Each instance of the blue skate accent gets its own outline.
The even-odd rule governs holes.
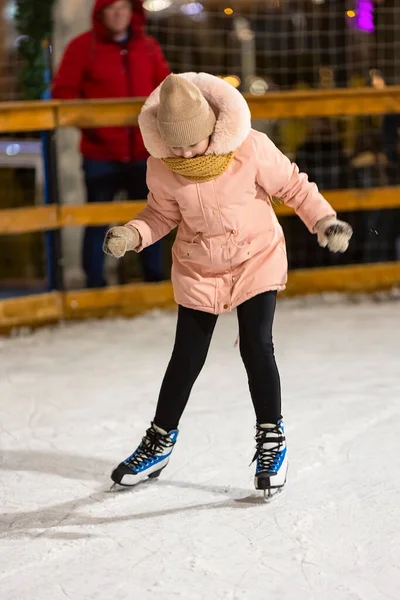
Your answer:
[[[162,439],[160,446],[156,446],[152,452],[151,444],[146,444],[144,439],[132,455],[129,456],[123,463],[135,474],[141,473],[143,472],[171,456],[173,448],[178,436],[178,430],[174,430],[165,436],[159,434],[160,439]],[[167,449],[165,448],[171,445],[171,450],[165,454],[161,453],[161,448]],[[131,463],[138,462],[136,458],[143,454],[143,458],[139,460],[139,464],[133,464]],[[150,432],[155,430],[149,430]]]
[[[171,456],[172,451],[165,455],[160,455],[151,459],[143,460],[141,465],[138,467],[133,467],[130,462],[137,454],[140,446],[133,455],[124,461],[124,462],[134,473],[138,473],[142,472],[158,463],[167,458]]]
[[[276,427],[262,428],[257,425],[256,440],[256,452],[252,461],[256,461],[256,477],[261,474],[275,476],[277,475],[282,467],[285,460],[287,451],[285,437],[283,419],[277,422]]]
[[[267,472],[273,475],[277,475],[284,461],[287,451],[285,447],[282,451],[277,452],[277,455]],[[264,472],[265,474],[265,468],[263,468],[260,459],[257,459],[256,477],[259,473]]]

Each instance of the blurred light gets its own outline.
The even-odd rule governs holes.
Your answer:
[[[241,41],[250,41],[254,39],[254,32],[249,29],[243,29],[238,35],[238,39]]]
[[[168,8],[172,5],[172,0],[144,0],[143,5],[144,9],[148,11],[149,12],[158,12],[164,10]]]
[[[11,21],[15,18],[16,12],[16,2],[12,1],[8,3],[4,9],[4,18],[9,21]]]
[[[240,86],[241,82],[240,78],[238,76],[234,75],[227,75],[229,76],[224,76],[222,79],[235,88],[237,88]]]
[[[231,15],[232,15],[234,11],[233,10],[232,8],[225,8],[224,11],[225,14],[230,16]]]
[[[357,27],[361,30],[370,33],[375,30],[373,13],[374,9],[372,0],[358,0],[357,5]]]
[[[197,2],[191,2],[187,4],[185,4],[181,7],[181,11],[185,14],[189,16],[199,15],[203,10],[203,6],[201,3]]]
[[[380,90],[385,88],[386,87],[386,83],[380,71],[376,69],[372,69],[371,71],[370,69],[370,76],[372,84],[374,88]]]
[[[250,41],[254,39],[254,33],[251,29],[248,19],[241,17],[237,17],[239,18],[235,18],[235,26],[236,36],[238,40],[243,42]]]
[[[14,46],[18,48],[21,42],[22,43],[24,41],[29,40],[29,37],[26,35],[21,35],[17,37],[16,37],[14,41]]]
[[[13,156],[17,155],[20,151],[21,149],[19,144],[15,143],[8,145],[6,149],[6,154],[9,156]]]
[[[354,18],[356,17],[356,13],[352,10],[348,10],[347,13],[346,13],[349,18]]]
[[[261,96],[265,94],[266,93],[268,89],[268,85],[266,81],[260,78],[255,78],[251,83],[249,87],[249,92],[253,95],[257,96]]]

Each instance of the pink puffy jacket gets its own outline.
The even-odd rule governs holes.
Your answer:
[[[172,154],[158,134],[156,119],[160,88],[155,91],[146,102],[139,120],[144,142],[151,156],[148,162],[148,185],[150,192],[146,208],[129,224],[137,228],[142,238],[142,245],[138,251],[154,243],[177,226],[178,230],[173,250],[172,278],[176,302],[183,306],[217,314],[229,311],[254,296],[265,291],[284,289],[287,279],[287,260],[283,232],[271,204],[272,196],[278,197],[294,209],[312,233],[318,220],[328,216],[335,216],[335,212],[305,175],[280,152],[267,136],[251,129],[249,108],[241,94],[227,83],[211,75],[190,73],[183,75],[198,86],[217,114],[217,124],[207,154],[224,154],[235,150],[235,157],[226,171],[218,178],[206,183],[196,183],[170,171],[160,159]]]

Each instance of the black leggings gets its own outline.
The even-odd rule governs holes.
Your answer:
[[[281,393],[279,373],[275,361],[272,337],[272,328],[276,304],[276,292],[272,291],[256,296],[239,306],[237,310],[239,326],[240,352],[247,372],[250,391],[258,423],[276,423],[281,417]],[[154,421],[156,425],[168,431],[176,429],[188,401],[192,388],[204,365],[218,316],[180,306],[179,310],[175,343],[171,359],[165,375],[161,389]]]

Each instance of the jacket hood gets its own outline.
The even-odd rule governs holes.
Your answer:
[[[104,8],[114,3],[117,0],[96,0],[92,13],[92,20],[93,28],[97,36],[104,39],[104,38],[109,39],[109,35],[103,23],[101,13]],[[135,33],[143,33],[146,19],[145,16],[145,12],[142,4],[144,0],[132,0],[133,10],[131,25],[132,29]]]
[[[225,81],[209,74],[203,73],[186,73],[181,75],[198,87],[216,114],[217,119],[214,131],[211,138],[211,142],[206,154],[227,154],[237,149],[249,135],[251,128],[251,116],[247,103],[242,94]],[[139,124],[146,149],[155,158],[165,158],[173,155],[170,149],[165,143],[159,134],[157,122],[157,114],[160,101],[160,93],[161,85],[148,97],[139,117]]]

